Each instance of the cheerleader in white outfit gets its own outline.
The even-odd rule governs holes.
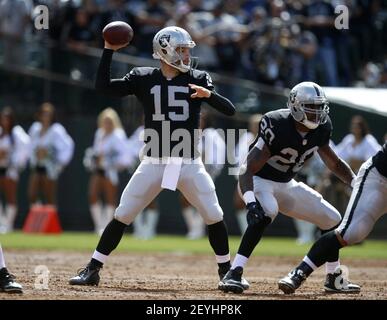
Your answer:
[[[381,145],[377,141],[374,136],[370,134],[367,122],[362,116],[357,115],[352,118],[350,128],[351,133],[345,136],[343,140],[337,145],[337,155],[349,164],[355,173],[357,173],[362,164],[376,153],[381,149]]]
[[[29,131],[29,135],[31,140],[31,150],[30,163],[32,171],[29,182],[29,198],[31,205],[35,204],[40,200],[45,203],[51,205],[56,205],[56,182],[64,167],[69,163],[72,158],[74,150],[74,143],[72,139],[61,124],[54,122],[54,106],[49,103],[44,103],[39,110],[38,121],[33,123]]]
[[[118,171],[128,166],[128,160],[126,152],[126,135],[123,129],[118,114],[112,109],[107,107],[98,117],[98,128],[95,134],[94,142],[92,147],[87,149],[84,158],[84,165],[91,173],[89,185],[89,200],[91,215],[93,220],[96,234],[103,231],[108,222],[112,220],[117,203],[117,189],[119,181]],[[102,200],[104,200],[105,206],[103,206]]]
[[[29,138],[21,126],[15,124],[15,120],[13,111],[10,107],[6,107],[1,111],[0,118],[0,191],[4,194],[5,204],[6,205],[0,204],[0,224],[1,232],[8,232],[13,230],[15,218],[17,213],[17,187],[19,172],[24,168],[29,156]]]

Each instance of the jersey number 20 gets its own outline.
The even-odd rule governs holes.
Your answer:
[[[170,111],[168,114],[169,119],[173,121],[186,121],[189,117],[189,104],[187,100],[179,100],[175,98],[176,93],[189,93],[189,87],[177,86],[168,86],[168,107],[178,107],[182,108],[182,112],[178,113]],[[161,85],[154,85],[150,91],[150,93],[154,95],[154,100],[155,112],[152,117],[153,121],[165,121],[165,114],[161,113]]]
[[[287,172],[290,168],[294,172],[298,172],[302,167],[306,160],[311,157],[318,148],[317,146],[316,146],[306,151],[298,158],[299,154],[297,150],[289,147],[281,150],[281,154],[284,156],[277,155],[273,156],[268,160],[268,164],[282,172]],[[282,156],[288,157],[286,158]]]

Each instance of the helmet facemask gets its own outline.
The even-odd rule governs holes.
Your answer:
[[[166,63],[182,72],[187,72],[191,69],[195,69],[197,67],[198,61],[197,57],[194,57],[189,54],[188,63],[184,63],[184,58],[182,50],[182,48],[189,48],[190,50],[195,46],[178,46],[175,50],[175,55],[173,56],[177,58],[174,62],[170,63],[164,60]]]
[[[316,129],[319,125],[324,124],[328,120],[329,104],[321,88],[316,84],[309,82],[304,82],[292,89],[290,93],[287,105],[290,110],[292,115],[295,120],[310,129]]]
[[[314,104],[303,104],[302,108],[304,115],[304,120],[300,122],[304,124],[304,125],[310,129],[315,129],[321,124],[327,123],[326,122],[328,117],[327,117],[329,109],[328,105],[327,101],[326,103]]]

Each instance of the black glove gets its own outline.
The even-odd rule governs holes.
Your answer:
[[[247,214],[247,219],[248,225],[254,225],[260,223],[265,217],[265,213],[259,202],[250,202],[252,203],[248,203],[246,207],[248,211]]]

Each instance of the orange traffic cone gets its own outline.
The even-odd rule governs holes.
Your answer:
[[[61,233],[62,231],[56,207],[51,205],[35,205],[31,207],[30,211],[27,216],[26,220],[23,227],[23,232],[28,233]]]

